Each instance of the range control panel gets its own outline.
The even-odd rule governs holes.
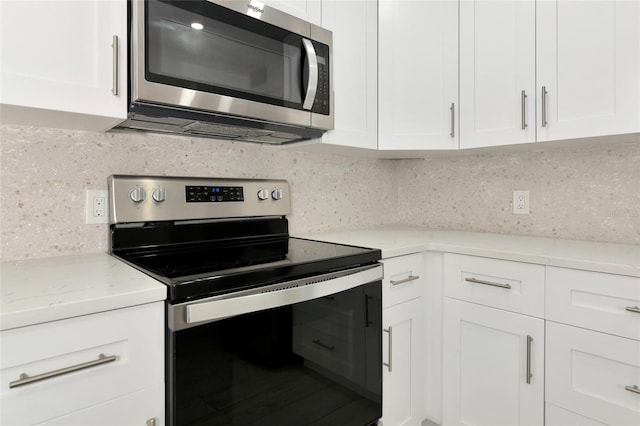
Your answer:
[[[284,180],[174,177],[156,176],[113,175],[108,179],[109,193],[110,223],[117,223],[170,221],[271,216],[283,216],[291,213],[291,204],[288,182]]]
[[[231,202],[244,201],[244,188],[240,186],[185,186],[186,198],[186,202],[190,203],[195,202]]]

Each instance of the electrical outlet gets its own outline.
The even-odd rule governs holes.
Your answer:
[[[108,223],[108,190],[86,190],[86,203],[85,207],[86,213],[86,224],[97,224]]]
[[[514,190],[513,193],[513,199],[512,208],[513,214],[530,214],[529,194],[529,190]]]

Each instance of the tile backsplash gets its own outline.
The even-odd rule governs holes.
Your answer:
[[[107,175],[114,174],[172,175],[256,178],[285,178],[291,183],[293,212],[289,217],[291,234],[378,226],[384,224],[416,225],[439,229],[469,230],[640,244],[640,143],[602,144],[534,152],[453,153],[422,160],[377,160],[300,152],[294,149],[194,138],[128,133],[98,133],[0,125],[0,228],[1,260],[107,251],[107,225],[84,225],[85,189],[105,189]],[[531,194],[531,215],[511,215],[511,190],[528,189]]]

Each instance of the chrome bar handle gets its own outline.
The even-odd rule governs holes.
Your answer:
[[[521,129],[524,130],[527,128],[526,117],[526,102],[527,96],[525,90],[521,90],[521,119],[522,125]]]
[[[390,283],[395,286],[396,285],[398,285],[416,280],[417,280],[420,278],[419,276],[409,275],[407,278],[399,280],[390,280]]]
[[[638,394],[640,394],[640,389],[637,384],[632,386],[625,386],[625,390]]]
[[[330,351],[334,351],[335,350],[335,346],[330,346],[324,343],[320,340],[319,339],[315,339],[311,342],[325,349]]]
[[[151,418],[146,421],[146,426],[157,426],[157,419],[155,418]]]
[[[115,96],[119,96],[119,41],[117,35],[113,35],[112,41],[113,65],[113,72],[112,93]]]
[[[532,343],[533,339],[531,335],[527,335],[527,349],[526,370],[526,382],[527,384],[531,384],[532,373],[531,370],[531,355]]]
[[[548,93],[546,89],[546,86],[542,86],[542,102],[541,100],[542,106],[541,105],[542,111],[542,127],[546,127],[548,123],[547,120],[547,95]]]
[[[453,139],[455,136],[455,103],[451,103],[450,109],[451,113],[451,127],[450,135]]]
[[[392,371],[392,327],[390,326],[389,328],[385,329],[382,331],[388,333],[389,338],[388,339],[388,363],[383,362],[383,366],[387,367],[389,372],[391,373]]]
[[[624,309],[627,311],[636,313],[640,313],[640,307],[636,306],[629,306]]]
[[[83,363],[40,374],[32,376],[28,376],[26,373],[22,373],[18,379],[9,383],[9,388],[14,388],[56,377],[64,375],[81,370],[97,366],[115,361],[118,358],[114,355],[110,356],[105,356],[104,354],[100,354],[97,360],[90,361]]]
[[[301,39],[306,53],[306,61],[309,71],[309,77],[307,85],[306,92],[303,104],[303,109],[308,110],[312,108],[316,95],[318,83],[318,59],[313,45],[311,41],[307,39]]]
[[[472,283],[480,284],[497,287],[507,289],[511,289],[511,285],[509,284],[504,284],[481,280],[474,278],[465,278],[465,281]]]

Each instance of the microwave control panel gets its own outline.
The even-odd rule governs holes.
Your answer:
[[[312,112],[326,115],[330,115],[330,87],[329,83],[330,79],[330,69],[328,55],[329,50],[328,46],[314,41],[313,44],[316,52],[318,63],[318,85],[315,99],[311,109]]]

